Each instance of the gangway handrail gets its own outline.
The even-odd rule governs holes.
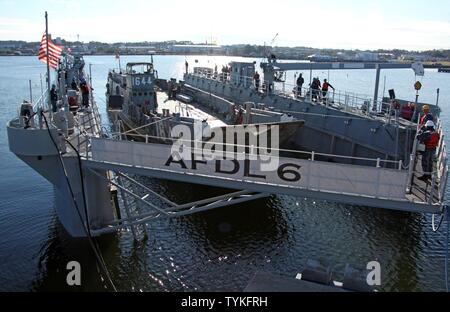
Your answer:
[[[389,164],[394,165],[399,170],[403,170],[403,161],[387,160],[379,158],[369,158],[349,156],[333,154],[322,153],[318,153],[313,151],[307,151],[284,149],[277,148],[271,147],[259,147],[239,144],[194,140],[166,137],[128,133],[126,136],[137,137],[143,139],[148,139],[165,140],[175,142],[189,143],[200,144],[213,144],[221,146],[246,149],[263,151],[268,150],[281,152],[288,153],[293,153],[303,155],[307,155],[311,157],[310,159],[313,160],[317,157],[337,158],[358,161],[363,161],[376,163],[375,164],[376,167],[382,167],[381,163],[382,164]],[[117,140],[120,134],[106,139],[110,140]],[[258,157],[262,154],[246,153],[246,155]],[[193,147],[192,150],[194,150],[197,148]],[[270,155],[269,153],[262,155]],[[234,151],[230,153],[235,154]],[[203,151],[205,150],[199,149]]]
[[[328,91],[328,94],[336,93],[340,93],[343,95],[348,95],[353,98],[365,101],[369,100],[373,103],[372,97],[369,95],[345,90],[341,91],[342,90],[337,91],[333,90],[334,91]],[[237,81],[241,84],[245,81],[247,85],[252,85],[254,88],[254,78],[252,77],[241,75],[236,75],[233,77],[237,77]],[[221,80],[213,77],[217,77],[216,76],[208,77],[211,75],[205,75],[193,73],[190,73],[190,75],[214,81],[232,83],[232,81],[228,80]],[[282,84],[284,86],[291,87],[289,94],[290,93],[294,92],[298,89],[297,85],[289,83],[284,82],[280,82],[274,81],[274,87],[278,84]],[[269,82],[266,80],[259,80],[263,83],[258,87],[261,88],[264,84],[268,85]],[[312,88],[308,87],[302,87],[302,91],[308,91]],[[287,92],[274,89],[274,91],[278,91],[282,94]],[[383,104],[388,104],[387,102]],[[222,74],[218,74],[220,75],[216,75],[219,76]]]
[[[375,102],[370,96],[349,91],[333,90],[327,92],[327,100],[323,101],[323,94],[321,89],[317,89],[317,100],[313,101],[313,93],[311,87],[302,87],[303,99],[311,103],[318,103],[322,102],[328,107],[333,106],[335,109],[337,105],[346,112],[351,112],[355,110],[360,111],[364,111],[364,116],[369,116],[375,113],[378,117],[382,117],[386,118],[386,123],[390,123],[391,103],[377,100]],[[272,93],[281,96],[288,96],[293,93],[296,95],[297,87],[288,83],[282,82],[274,82]],[[194,77],[201,78],[213,82],[223,82],[231,86],[235,85],[233,81],[224,79],[224,80],[217,79],[221,74],[217,75],[216,79],[214,75],[206,75],[195,73],[189,73]],[[238,86],[245,85],[250,86],[254,89],[256,89],[253,77],[243,76],[233,76],[237,78]],[[292,92],[280,91],[275,87],[280,83],[293,86]],[[269,94],[269,89],[267,86],[264,90],[263,85],[269,86],[269,82],[265,80],[260,80],[261,84],[258,90],[263,90],[262,94]],[[388,110],[383,114],[383,107],[388,107]],[[301,100],[295,95],[294,99],[295,100]],[[377,108],[377,110],[372,110],[373,106]],[[336,94],[338,99],[336,101]]]

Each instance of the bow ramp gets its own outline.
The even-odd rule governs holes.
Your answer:
[[[378,159],[356,159],[372,165],[366,166],[316,160],[322,155],[295,151],[303,155],[296,157],[283,157],[287,150],[278,150],[280,156],[271,156],[271,166],[267,170],[267,161],[249,154],[239,157],[233,152],[234,157],[206,160],[201,153],[190,151],[192,157],[185,159],[175,152],[172,145],[152,143],[145,143],[104,138],[91,138],[91,154],[83,160],[84,167],[100,176],[103,171],[115,172],[116,180],[108,179],[111,183],[151,208],[153,212],[134,218],[134,224],[147,222],[151,218],[162,215],[173,216],[183,215],[233,204],[266,196],[270,194],[283,194],[301,197],[308,197],[351,204],[405,211],[424,213],[439,213],[442,208],[447,168],[445,163],[441,164],[441,172],[436,172],[432,181],[426,184],[410,183],[416,172],[404,167],[401,162],[385,161]],[[184,205],[173,204],[166,210],[145,201],[145,197],[138,196],[126,189],[120,181],[122,179],[133,180],[132,175],[137,175],[243,191]]]

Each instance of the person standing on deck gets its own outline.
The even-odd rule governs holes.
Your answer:
[[[89,105],[89,95],[91,90],[93,90],[87,83],[86,81],[82,81],[82,82],[80,85],[80,87],[82,95],[82,103],[85,108],[87,108]]]
[[[434,117],[433,116],[430,112],[430,107],[427,105],[425,105],[422,107],[423,115],[420,120],[419,125],[423,128],[428,121],[434,121]]]
[[[330,87],[331,88],[335,91],[335,88],[326,80],[328,79],[324,79],[324,81],[322,85],[322,90],[323,102],[326,103],[326,98]]]
[[[55,84],[53,84],[51,89],[50,92],[50,99],[52,107],[52,112],[56,112],[57,110],[57,103],[58,97]]]
[[[312,98],[313,102],[315,99],[316,103],[318,100],[320,89],[320,80],[316,78],[314,78],[310,86]]]
[[[259,91],[260,81],[260,76],[258,72],[259,71],[256,71],[253,77],[255,85],[256,92],[257,91]]]
[[[302,87],[304,83],[304,79],[301,73],[300,73],[298,78],[297,79],[296,83],[297,87],[297,98],[301,97],[302,93]]]
[[[423,175],[417,179],[424,181],[428,181],[432,177],[434,156],[435,156],[436,150],[440,140],[440,135],[435,130],[435,125],[433,121],[430,120],[425,123],[425,129],[418,134],[417,139],[425,145],[425,150],[422,154],[422,165]]]

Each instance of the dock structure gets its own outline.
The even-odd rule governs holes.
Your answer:
[[[438,67],[438,72],[443,73],[450,73],[450,67],[440,67],[439,69]]]
[[[301,197],[309,197],[346,203],[398,210],[428,213],[438,213],[441,208],[444,184],[436,177],[432,188],[414,178],[413,192],[407,193],[409,170],[405,170],[401,162],[396,163],[398,169],[390,169],[383,166],[385,161],[378,159],[366,159],[373,162],[373,166],[362,166],[320,161],[314,159],[321,154],[301,152],[308,155],[307,159],[300,159],[279,156],[277,171],[265,172],[258,171],[261,165],[260,160],[239,161],[234,164],[230,161],[216,161],[204,162],[199,159],[183,163],[168,162],[172,154],[170,145],[113,140],[106,138],[92,138],[92,152],[83,164],[90,169],[104,169],[190,183],[245,190],[262,193],[291,195]],[[292,177],[283,176],[283,170],[290,170]],[[444,178],[445,167],[439,175]],[[421,174],[414,170],[415,175]]]
[[[266,197],[272,194],[283,194],[298,197],[306,197],[355,205],[420,213],[439,214],[443,211],[448,170],[445,141],[439,122],[437,130],[441,135],[431,180],[425,183],[416,178],[422,174],[415,140],[408,159],[383,157],[355,157],[353,153],[340,153],[331,148],[329,153],[315,150],[283,149],[278,146],[260,146],[260,133],[256,146],[249,143],[231,143],[232,149],[217,157],[205,157],[205,145],[213,143],[217,146],[225,145],[223,141],[205,140],[203,136],[186,139],[172,135],[156,136],[118,128],[114,134],[103,131],[97,105],[91,95],[91,107],[69,112],[69,106],[66,100],[61,104],[67,107],[53,116],[49,107],[45,108],[46,92],[42,99],[31,105],[23,105],[24,111],[8,123],[7,128],[10,150],[55,186],[56,208],[60,221],[72,237],[81,237],[111,233],[123,228],[131,228],[136,238],[140,226],[160,217],[178,217]],[[230,189],[230,193],[189,203],[175,203],[140,182],[138,176]],[[241,125],[224,128],[245,132],[233,132],[231,136],[247,135],[245,130],[276,126],[285,127],[296,126],[296,134],[305,131],[302,120],[288,122],[284,121],[270,124]],[[216,121],[206,113],[199,114],[191,104],[180,104],[157,92],[156,96],[167,105],[159,108],[170,110],[170,105],[203,120]],[[222,129],[224,124],[217,120],[216,127]],[[60,123],[61,118],[68,118],[67,123]],[[130,202],[138,202],[137,207],[131,207]],[[151,201],[154,197],[158,198],[158,205]],[[314,139],[320,144],[321,136]],[[384,135],[386,131],[374,131]]]
[[[344,156],[285,150],[278,150],[277,156],[271,156],[277,167],[268,171],[261,170],[264,162],[259,158],[237,158],[234,152],[226,159],[203,160],[201,153],[195,152],[194,141],[184,143],[183,148],[192,148],[192,159],[177,159],[173,144],[148,143],[144,140],[133,139],[123,140],[123,136],[108,137],[100,133],[96,109],[78,115],[77,122],[84,128],[68,137],[75,149],[65,146],[62,156],[78,203],[72,211],[66,209],[62,214],[67,216],[62,221],[67,228],[76,227],[74,212],[86,203],[93,236],[114,232],[123,227],[135,227],[160,217],[177,217],[266,197],[270,194],[284,194],[299,197],[307,197],[356,205],[420,213],[438,214],[442,212],[448,170],[444,140],[440,143],[433,179],[426,184],[413,177],[421,174],[418,159],[412,154],[411,164],[378,159],[363,159],[367,166],[325,161],[329,156],[349,158]],[[31,130],[18,127],[11,121],[8,130],[11,150],[56,185],[62,201],[71,198],[62,175],[54,173],[61,170],[57,164],[58,152],[52,144],[46,127]],[[191,203],[174,203],[138,182],[135,176],[142,176],[229,189],[233,190],[228,194]],[[128,207],[120,214],[111,209],[111,186],[123,197],[130,197],[139,202],[140,210],[130,214]],[[42,150],[36,150],[31,143],[33,130],[38,133]],[[161,198],[166,205],[161,208],[146,199],[151,195]],[[71,231],[74,236],[83,236],[81,229]],[[78,172],[81,164],[83,178]],[[82,193],[83,186],[87,194]]]

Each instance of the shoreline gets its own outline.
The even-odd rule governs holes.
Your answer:
[[[132,54],[121,54],[121,56],[194,56],[227,57],[233,57],[256,58],[264,58],[263,56],[243,55],[212,54],[186,53],[179,53],[164,52],[160,53]],[[388,63],[388,61],[368,61],[364,62],[356,60],[330,60],[328,61],[315,61],[315,63],[374,63]],[[434,63],[424,62],[424,68],[429,69],[446,69],[450,68],[450,62]],[[32,54],[21,55],[9,54],[3,54],[5,55],[0,55],[0,57],[24,57],[37,56]],[[84,56],[112,56],[116,57],[114,53],[103,53],[99,54],[84,54]],[[279,60],[287,60],[306,61],[310,61],[306,59],[284,57]],[[397,63],[413,63],[409,62],[400,61]]]

